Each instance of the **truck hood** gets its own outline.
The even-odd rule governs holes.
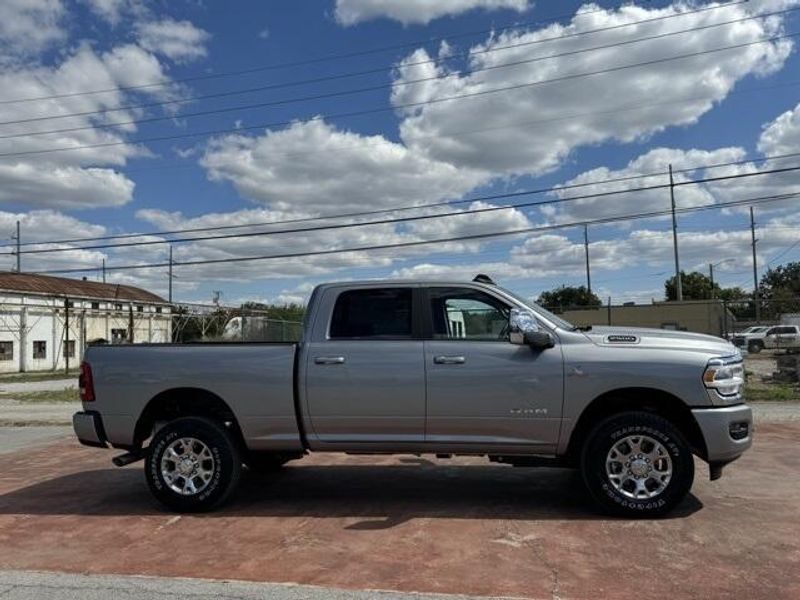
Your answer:
[[[738,349],[728,341],[721,338],[709,335],[689,332],[650,328],[596,326],[584,333],[590,340],[599,346],[610,347],[622,347],[652,349],[671,349],[710,354],[717,356],[729,356],[738,353]]]

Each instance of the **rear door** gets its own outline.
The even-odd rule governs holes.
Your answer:
[[[524,448],[550,448],[556,445],[559,433],[563,398],[563,369],[560,345],[544,350],[534,350],[528,346],[511,344],[508,338],[508,319],[511,306],[507,301],[476,288],[430,287],[425,290],[426,321],[425,364],[427,372],[427,403],[426,442],[454,448],[470,447],[478,450]]]
[[[308,343],[305,384],[307,409],[313,435],[319,442],[336,443],[421,443],[424,438],[425,408],[425,382],[422,339],[416,314],[419,303],[419,287],[386,286],[359,288],[332,288],[327,291],[332,297],[324,298],[320,305],[329,324],[323,338]]]

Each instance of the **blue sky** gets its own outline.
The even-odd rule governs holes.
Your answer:
[[[617,2],[585,3],[549,0],[359,0],[243,2],[110,0],[10,0],[0,5],[0,178],[0,231],[7,240],[18,219],[30,251],[81,246],[48,242],[76,237],[139,234],[128,241],[161,241],[170,236],[148,234],[165,230],[269,222],[403,207],[660,172],[671,162],[681,172],[677,181],[799,165],[800,157],[747,163],[763,157],[800,152],[800,72],[793,34],[800,31],[800,1],[758,0],[725,3]],[[302,301],[313,284],[324,280],[384,277],[437,277],[463,279],[483,271],[525,295],[585,281],[582,226],[495,239],[290,259],[176,267],[176,299],[208,302],[214,289],[222,291],[222,301]],[[402,224],[174,244],[175,261],[230,258],[410,242],[596,220],[669,208],[668,190],[661,189],[532,208],[486,212]],[[670,221],[664,217],[590,226],[593,289],[618,301],[659,299],[673,266]],[[747,207],[689,213],[680,216],[682,268],[706,270],[709,262],[721,262],[715,273],[722,284],[752,287]],[[756,205],[761,268],[800,258],[800,212],[795,199]],[[103,258],[110,267],[164,262],[167,244],[23,255],[23,269],[87,268],[86,277],[97,278]],[[787,173],[678,187],[675,201],[682,208],[800,191],[796,173]],[[167,277],[164,267],[108,272],[108,278],[166,293]],[[565,192],[417,210],[416,215],[570,196]],[[642,179],[580,188],[584,194],[641,186]],[[297,82],[363,71],[372,74],[301,84]],[[707,170],[698,167],[730,162],[743,164]],[[621,66],[625,69],[589,76],[585,73]],[[374,112],[345,118],[331,116],[356,111]],[[1,266],[10,268],[15,258],[5,253]],[[529,83],[566,76],[571,79],[533,85]],[[644,186],[665,183],[662,177],[644,180]],[[147,141],[164,136],[186,136],[168,141]],[[188,137],[207,130],[226,133]]]

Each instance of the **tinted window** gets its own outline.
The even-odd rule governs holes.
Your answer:
[[[330,338],[410,338],[412,333],[411,309],[412,305],[412,290],[408,288],[389,288],[387,289],[370,289],[346,291],[339,295],[334,308],[330,329]]]
[[[429,294],[433,324],[433,338],[438,339],[459,339],[493,341],[504,340],[508,338],[508,325],[510,309],[505,303],[485,293],[467,288],[431,288]]]

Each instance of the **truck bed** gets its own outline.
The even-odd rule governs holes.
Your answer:
[[[165,393],[180,389],[189,398],[196,389],[198,394],[213,394],[226,403],[237,417],[244,437],[252,450],[302,450],[294,399],[294,364],[298,344],[278,342],[213,342],[209,343],[174,344],[100,345],[87,349],[86,360],[92,364],[95,383],[96,401],[84,404],[84,409],[102,413],[106,437],[114,446],[131,446],[137,420],[152,400]]]

